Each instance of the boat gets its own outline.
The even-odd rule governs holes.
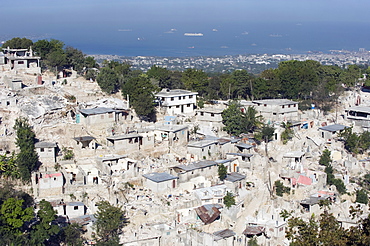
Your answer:
[[[184,33],[184,36],[201,37],[203,36],[203,33]]]

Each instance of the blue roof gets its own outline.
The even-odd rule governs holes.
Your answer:
[[[163,173],[153,172],[155,173],[151,173],[142,175],[144,177],[152,181],[157,183],[167,181],[169,180],[178,179],[178,177],[165,172]]]

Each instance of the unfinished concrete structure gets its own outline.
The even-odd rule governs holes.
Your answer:
[[[346,114],[346,118],[352,122],[357,126],[361,126],[366,129],[369,129],[370,125],[370,107],[368,106],[354,106],[356,107],[351,107],[345,110]]]
[[[132,152],[139,151],[141,148],[143,144],[143,136],[136,133],[129,133],[131,134],[118,135],[107,137],[107,145],[108,147],[113,149],[115,153],[124,154],[130,153]],[[154,138],[153,141],[153,147],[154,145]]]
[[[164,114],[171,115],[186,114],[190,114],[194,113],[194,111],[196,104],[196,97],[198,93],[180,89],[171,90],[169,89],[164,89],[155,95],[158,101],[160,109],[162,110]]]
[[[40,61],[41,58],[33,55],[33,53],[32,48],[28,49],[12,49],[8,47],[3,49],[4,56],[0,60],[0,69],[3,71],[12,71],[23,72],[31,74],[40,74],[41,72]]]

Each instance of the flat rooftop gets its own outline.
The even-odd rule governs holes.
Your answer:
[[[158,97],[168,97],[179,96],[192,95],[196,95],[199,93],[197,92],[192,92],[187,90],[179,89],[170,90],[166,89],[163,89],[163,90],[156,94],[155,96]]]

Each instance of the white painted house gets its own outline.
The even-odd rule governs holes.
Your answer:
[[[196,97],[198,93],[180,89],[171,90],[167,89],[164,89],[155,95],[164,114],[171,115],[186,114],[190,114],[194,113],[194,110],[196,106]]]

